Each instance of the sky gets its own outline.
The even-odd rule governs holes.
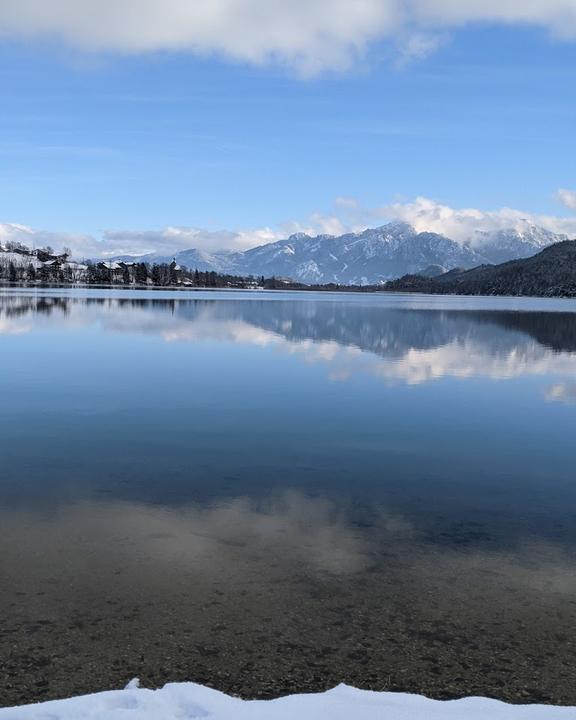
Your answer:
[[[201,248],[243,248],[284,237],[296,231],[339,233],[402,219],[449,232],[463,218],[479,227],[514,224],[524,218],[576,236],[576,0],[233,0],[0,0],[0,240],[17,237],[72,247],[77,254],[89,255]]]

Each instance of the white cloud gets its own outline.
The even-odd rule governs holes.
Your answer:
[[[18,242],[28,247],[32,247],[36,248],[50,246],[57,250],[61,250],[64,247],[69,247],[73,249],[80,248],[86,248],[88,254],[92,251],[97,254],[100,254],[100,243],[93,237],[88,235],[52,232],[41,230],[37,230],[25,225],[10,223],[0,223],[0,244],[4,245],[8,242]]]
[[[217,54],[236,60],[258,64],[273,61],[292,66],[305,73],[313,73],[328,69],[344,69],[373,42],[384,39],[406,38],[405,50],[414,57],[425,55],[432,50],[439,32],[477,22],[537,25],[564,39],[576,39],[576,6],[573,0],[354,0],[211,0],[207,3],[196,0],[33,0],[3,0],[0,4],[0,32],[8,37],[54,38],[83,49],[131,53],[165,50],[186,51],[201,55]]]
[[[558,198],[568,209],[576,210],[576,191],[572,191],[567,189],[559,189],[557,193]]]
[[[197,228],[168,227],[162,230],[134,231],[105,231],[101,241],[106,248],[106,255],[129,254],[137,254],[151,252],[169,252],[194,248],[198,248],[208,252],[218,250],[244,250],[248,248],[274,241],[280,238],[281,234],[268,228],[264,228],[245,231],[235,231],[221,230],[213,231]]]
[[[192,0],[28,0],[3,0],[0,4],[0,25],[5,35],[32,37],[53,37],[88,50],[104,50],[134,53],[163,50],[189,51],[201,55],[219,54],[233,59],[258,64],[273,61],[291,65],[306,73],[313,73],[329,68],[344,69],[366,45],[383,33],[391,32],[399,20],[397,0],[289,0],[211,0],[207,2]]]
[[[183,250],[196,249],[209,253],[219,250],[240,251],[286,238],[295,233],[338,235],[350,232],[357,232],[393,221],[407,222],[420,232],[426,231],[439,233],[463,243],[482,244],[485,233],[514,229],[522,233],[529,233],[534,225],[561,236],[576,238],[576,217],[533,214],[510,208],[483,210],[475,208],[456,208],[425,197],[419,197],[407,202],[394,202],[375,208],[365,208],[355,198],[341,197],[336,199],[331,213],[315,213],[305,220],[289,220],[272,227],[232,230],[212,230],[190,227],[168,227],[156,230],[108,230],[98,237],[92,235],[49,232],[17,224],[0,224],[0,245],[13,240],[35,248],[49,245],[59,250],[63,247],[71,248],[74,256],[81,258],[110,257],[120,255],[141,255],[151,253],[166,255]]]
[[[444,35],[418,32],[414,32],[409,34],[403,42],[398,43],[399,55],[397,62],[397,67],[403,67],[415,61],[422,60],[432,54],[441,46],[444,41]]]
[[[356,198],[344,196],[338,196],[335,201],[335,206],[342,209],[356,211],[360,207],[360,203]]]
[[[336,215],[325,215],[321,213],[315,213],[306,221],[290,221],[282,223],[281,228],[284,232],[283,237],[298,233],[305,233],[309,235],[316,235],[321,234],[338,236],[347,232],[351,229],[349,222]]]
[[[274,227],[262,227],[234,230],[210,230],[201,228],[168,226],[164,228],[152,230],[106,230],[100,237],[84,234],[61,233],[38,230],[25,225],[10,223],[0,224],[0,245],[10,241],[19,242],[29,247],[43,247],[49,245],[58,250],[68,246],[76,257],[92,258],[122,255],[141,255],[151,253],[167,254],[193,248],[208,252],[220,250],[240,251],[286,238],[292,234],[301,232],[313,235],[321,234],[336,235],[363,229],[367,226],[363,216],[364,212],[356,201],[349,199],[338,199],[335,204],[335,214],[315,213],[305,220],[287,220]],[[353,211],[358,204],[358,212]],[[340,217],[338,212],[346,216]]]
[[[406,4],[413,8],[413,16],[418,22],[435,27],[455,27],[476,22],[486,22],[516,24],[533,24],[545,27],[559,37],[570,38],[576,37],[576,6],[573,0],[414,0]]]
[[[208,252],[218,250],[241,250],[274,241],[286,236],[285,228],[274,231],[268,228],[236,231],[221,230],[213,231],[195,228],[168,227],[163,229],[138,231],[132,230],[105,231],[99,239],[93,235],[50,232],[37,230],[22,224],[0,224],[0,244],[11,242],[19,242],[29,247],[44,247],[48,245],[58,250],[68,246],[76,257],[95,258],[129,254],[140,255],[154,252],[167,254],[193,248],[200,249]]]
[[[372,212],[373,217],[408,222],[421,232],[427,231],[442,234],[459,242],[482,242],[482,233],[513,229],[521,233],[529,232],[531,226],[536,225],[553,233],[576,237],[576,217],[564,217],[536,214],[505,207],[497,210],[487,211],[474,208],[456,209],[426,197],[418,197],[412,202],[388,204]]]

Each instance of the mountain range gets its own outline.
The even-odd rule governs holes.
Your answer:
[[[409,223],[397,222],[356,233],[348,233],[340,236],[295,234],[285,239],[243,251],[224,250],[209,252],[197,249],[183,250],[170,255],[152,254],[138,257],[124,255],[113,259],[126,261],[169,262],[174,258],[181,265],[193,269],[243,275],[286,277],[307,284],[322,284],[331,283],[363,285],[381,283],[409,274],[439,275],[454,268],[466,269],[488,264],[497,264],[513,259],[529,257],[548,246],[568,239],[565,235],[556,234],[536,225],[525,223],[521,230],[514,228],[489,232],[477,232],[471,241],[459,242],[440,234],[429,232],[418,232]]]
[[[414,292],[442,294],[477,295],[536,296],[547,297],[576,297],[576,241],[564,241],[551,245],[532,257],[509,261],[498,265],[484,265],[468,270],[454,269],[434,278],[424,277],[420,275],[408,275],[386,284],[386,290],[398,292]]]

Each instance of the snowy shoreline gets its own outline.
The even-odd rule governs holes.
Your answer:
[[[216,720],[312,720],[323,718],[334,720],[485,720],[576,720],[576,708],[532,705],[528,706],[516,706],[485,698],[470,698],[452,701],[438,701],[410,694],[365,691],[341,685],[325,693],[289,696],[275,700],[245,701],[193,683],[168,684],[159,690],[140,689],[136,680],[132,681],[125,689],[18,707],[0,709],[0,720],[195,720],[201,718]]]

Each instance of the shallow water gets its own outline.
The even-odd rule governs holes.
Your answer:
[[[487,695],[513,701],[576,703],[576,482],[576,301],[335,294],[28,291],[0,292],[0,704],[12,704],[122,686],[135,675],[151,686],[174,680],[193,680],[252,698],[323,689],[343,681],[360,687],[420,692],[436,697]]]

